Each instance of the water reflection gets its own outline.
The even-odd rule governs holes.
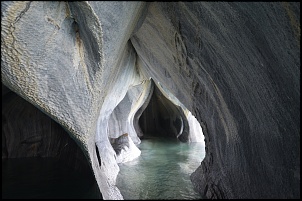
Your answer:
[[[201,196],[193,190],[192,184],[190,180],[190,174],[194,172],[197,167],[199,166],[205,155],[204,148],[204,143],[181,143],[175,139],[157,138],[149,139],[142,140],[142,143],[138,147],[141,151],[141,156],[134,160],[126,163],[120,164],[120,171],[117,178],[117,186],[120,190],[125,200],[126,199],[201,199]]]

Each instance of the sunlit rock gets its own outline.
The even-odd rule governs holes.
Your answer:
[[[108,125],[108,136],[112,138],[116,138],[124,133],[128,133],[132,140],[135,144],[139,144],[141,142],[139,136],[140,138],[143,134],[137,129],[137,125],[140,117],[139,111],[143,110],[145,109],[143,105],[148,105],[150,97],[153,92],[153,84],[150,80],[146,80],[141,83],[137,85],[130,87],[125,96],[115,108],[111,114]]]
[[[189,127],[189,142],[204,142],[204,135],[200,124],[197,119],[193,116],[191,112],[187,110],[186,113],[186,117],[188,121]]]
[[[141,151],[136,147],[132,140],[129,136],[128,133],[126,133],[116,138],[110,138],[112,146],[116,153],[116,159],[117,163],[122,163],[130,161],[136,158],[140,155]]]

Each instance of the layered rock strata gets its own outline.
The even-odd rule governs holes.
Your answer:
[[[139,31],[130,39],[141,61],[137,63],[147,75],[159,82],[173,94],[190,110],[202,125],[206,144],[206,156],[201,165],[190,177],[196,189],[208,198],[296,198],[300,197],[299,185],[300,181],[300,142],[300,46],[299,3],[236,3],[178,2],[176,3],[151,3],[144,22]]]

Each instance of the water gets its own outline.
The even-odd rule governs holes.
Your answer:
[[[125,199],[201,199],[201,196],[193,190],[193,186],[190,180],[190,174],[194,172],[200,164],[205,155],[204,147],[204,143],[182,143],[173,139],[157,138],[149,139],[142,140],[141,144],[137,146],[141,151],[141,156],[132,161],[121,164],[119,164],[120,170],[118,175],[116,184]]]
[[[101,195],[94,177],[91,170],[78,172],[79,171],[73,171],[56,158],[22,158],[20,159],[6,159],[2,160],[2,199],[6,198],[13,199],[47,199],[45,198],[54,199],[92,199],[101,198]]]
[[[120,170],[117,180],[117,185],[125,199],[201,199],[200,195],[194,191],[189,176],[197,168],[204,157],[204,147],[203,143],[182,143],[172,139],[167,139],[155,138],[142,140],[142,142],[138,147],[141,151],[141,156],[134,160],[123,164],[119,164]],[[99,190],[93,175],[92,171],[82,172],[72,171],[59,160],[52,158],[24,158],[20,159],[8,159],[2,160],[2,198],[25,199],[96,199],[101,198]]]

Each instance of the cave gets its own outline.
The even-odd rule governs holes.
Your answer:
[[[203,130],[206,156],[190,176],[194,190],[208,199],[277,199],[300,198],[300,36],[300,2],[174,2],[48,1],[1,1],[1,83],[50,118],[30,122],[31,116],[18,120],[8,111],[27,104],[17,104],[7,108],[8,102],[4,101],[3,125],[3,157],[17,156],[40,158],[59,155],[64,156],[68,149],[63,138],[69,136],[75,142],[94,176],[103,199],[123,199],[120,189],[115,185],[121,166],[139,160],[142,153],[138,148],[144,136],[161,135],[170,141],[173,137],[184,146],[196,139],[197,135],[186,134],[187,122],[191,131],[196,129],[190,122],[199,122]],[[67,132],[57,137],[51,133],[58,129],[59,125]],[[46,141],[42,135],[34,134],[30,131],[49,133]],[[48,142],[52,142],[54,137],[53,150],[44,149]],[[21,138],[20,131],[25,129],[25,138]],[[185,169],[186,165],[180,163],[179,168]],[[20,115],[32,115],[26,111]],[[4,98],[11,96],[9,91]],[[11,124],[18,121],[20,125]],[[58,123],[50,123],[50,119]]]
[[[144,133],[143,138],[147,138],[149,136],[176,138],[183,142],[189,142],[189,126],[188,121],[181,107],[175,105],[163,95],[163,93],[155,86],[150,100],[148,105],[142,114],[139,120],[139,124],[142,131]],[[203,135],[201,132],[199,135]]]
[[[125,199],[193,199],[201,199],[202,197],[194,190],[189,176],[201,163],[205,155],[204,138],[202,129],[199,123],[193,115],[166,89],[158,83],[158,85],[150,78],[153,88],[144,103],[134,116],[135,116],[133,124],[137,124],[136,128],[136,133],[140,133],[139,138],[142,141],[136,145],[139,149],[141,153],[139,157],[134,157],[130,160],[121,162],[118,158],[120,170],[118,175],[116,184]],[[128,135],[124,134],[114,140],[113,147],[116,153],[119,159],[124,148],[131,156],[131,149],[129,145],[130,137],[127,141]],[[113,116],[117,117],[123,115],[127,116],[131,104],[130,91],[128,91],[126,95],[113,112]],[[126,130],[127,126],[120,122],[120,126],[115,126]],[[111,122],[108,130],[111,130],[113,124]],[[114,121],[112,117],[110,122]],[[120,118],[121,120],[127,118]]]
[[[64,128],[30,103],[3,85],[2,86],[2,198],[5,199],[54,199],[63,198],[67,199],[76,198],[102,198],[90,166],[87,161],[86,157],[81,149]]]

